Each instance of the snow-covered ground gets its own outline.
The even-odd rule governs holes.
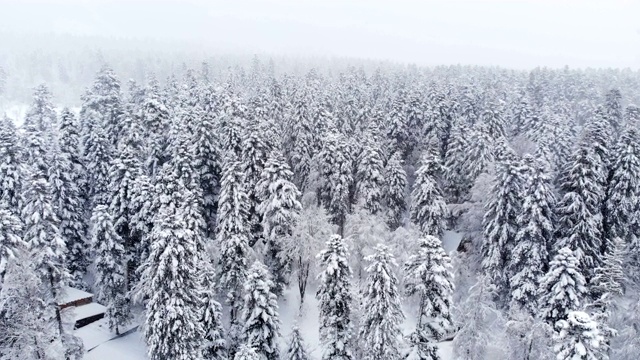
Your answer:
[[[87,353],[84,360],[106,360],[110,359],[125,360],[145,360],[149,358],[146,355],[146,348],[141,333],[135,331],[127,335],[108,341],[104,342]]]
[[[90,360],[116,359],[121,360],[147,360],[146,349],[142,335],[137,329],[133,330],[143,317],[137,316],[138,322],[121,331],[124,333],[131,330],[128,334],[117,338],[109,330],[105,318],[99,321],[77,330],[76,334],[83,340],[88,351],[85,359]],[[315,295],[315,289],[312,285],[308,287],[302,312],[299,308],[299,297],[296,286],[287,289],[279,302],[281,329],[280,347],[282,352],[286,351],[291,330],[294,325],[299,327],[309,354],[314,359],[321,359],[321,348],[319,343],[318,310],[318,305]],[[448,253],[456,249],[462,236],[458,232],[446,231],[443,236],[443,246]],[[404,334],[410,333],[415,326],[415,320],[413,314],[417,312],[410,304],[405,303],[403,307],[406,319],[403,325]],[[442,360],[449,360],[453,359],[452,341],[439,344],[439,350]]]
[[[463,233],[452,231],[446,230],[443,234],[442,239],[442,243],[443,247],[447,254],[451,254],[452,251],[456,250],[463,236]]]
[[[116,338],[114,334],[109,331],[107,321],[103,319],[75,331],[77,335],[83,340],[88,351],[85,360],[103,360],[107,359],[130,360],[147,360],[146,349],[141,332],[134,330],[123,336]],[[287,290],[279,303],[281,326],[281,352],[286,351],[290,332],[294,324],[299,327],[305,341],[309,355],[314,359],[321,359],[321,349],[319,343],[318,316],[318,305],[314,295],[315,289],[308,288],[305,300],[305,305],[300,316],[298,295],[296,289]],[[452,360],[451,342],[442,342],[440,346],[440,354],[443,360]],[[404,308],[407,319],[403,327],[407,334],[415,324],[412,318],[413,309]],[[123,329],[123,333],[136,327],[133,325]]]

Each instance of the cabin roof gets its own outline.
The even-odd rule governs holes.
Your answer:
[[[107,308],[104,306],[97,303],[92,303],[73,308],[75,320],[76,321],[82,320],[88,318],[105,313]]]
[[[76,301],[93,297],[93,294],[87,292],[82,290],[70,287],[65,287],[64,290],[64,295],[60,305],[68,304]]]

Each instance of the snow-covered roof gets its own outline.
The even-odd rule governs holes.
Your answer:
[[[73,309],[76,321],[88,318],[97,315],[106,313],[106,307],[97,303],[90,303],[80,306],[76,307]]]
[[[86,350],[90,350],[103,343],[111,343],[111,340],[117,337],[109,328],[108,319],[102,319],[87,325],[74,331],[75,335],[82,339]],[[92,351],[85,354],[85,359],[137,359],[131,355],[119,357],[109,356],[90,356],[97,351]],[[140,339],[140,333],[134,332],[134,336],[129,336],[140,342],[142,354],[145,354],[146,348],[142,339]],[[124,333],[138,325],[134,323],[120,327],[121,333]],[[139,358],[142,359],[148,359],[144,356]]]
[[[93,296],[93,294],[77,289],[70,287],[65,287],[64,290],[64,296],[61,305],[66,304],[83,299],[89,298]]]

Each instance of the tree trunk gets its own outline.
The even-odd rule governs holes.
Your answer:
[[[300,256],[298,259],[298,265],[299,269],[298,274],[298,283],[300,298],[300,310],[302,309],[306,292],[306,288],[308,280],[309,271],[310,265],[309,263],[304,264]]]

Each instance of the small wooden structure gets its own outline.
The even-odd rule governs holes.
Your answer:
[[[80,328],[103,318],[107,308],[97,303],[93,303],[93,294],[77,289],[69,287],[65,287],[65,295],[59,306],[61,310],[64,309],[69,309],[74,312],[75,322],[75,329]]]
[[[62,301],[59,305],[60,309],[64,309],[68,307],[76,307],[91,303],[92,303],[93,299],[93,294],[86,292],[82,290],[70,287],[66,287],[64,290],[65,295]]]

